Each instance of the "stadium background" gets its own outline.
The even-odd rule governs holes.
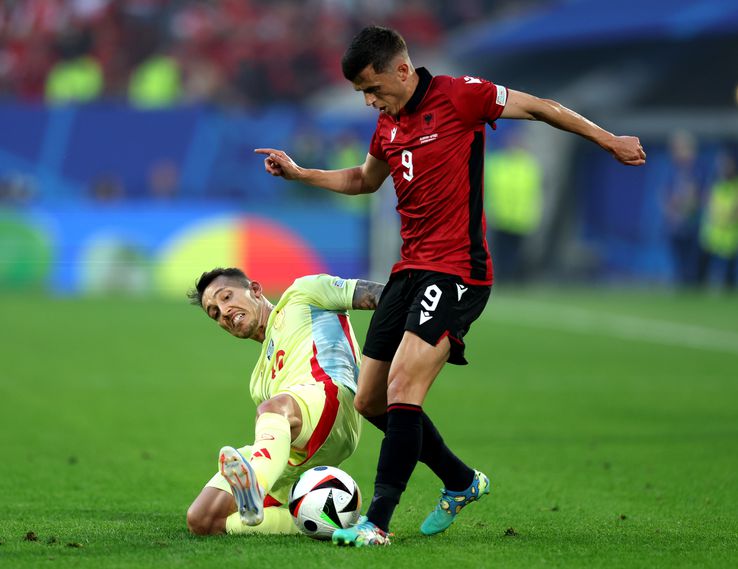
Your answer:
[[[645,168],[622,168],[596,146],[541,124],[503,121],[487,135],[490,153],[521,143],[542,171],[540,220],[523,241],[524,280],[499,279],[491,304],[470,338],[472,367],[446,370],[427,406],[461,455],[494,472],[500,486],[496,503],[481,504],[472,525],[433,545],[403,536],[390,558],[406,566],[434,566],[431,556],[464,549],[468,566],[485,566],[489,555],[505,566],[730,566],[736,564],[735,480],[738,433],[738,303],[722,282],[729,265],[717,258],[702,285],[680,281],[672,256],[663,196],[676,168],[669,151],[677,131],[695,140],[703,206],[724,154],[738,151],[738,7],[731,0],[624,0],[615,4],[589,0],[370,1],[7,0],[0,3],[0,378],[0,566],[34,567],[52,557],[57,565],[151,567],[254,558],[251,546],[187,540],[182,515],[198,486],[211,474],[213,448],[249,437],[251,408],[245,384],[257,348],[228,340],[185,303],[184,294],[199,273],[216,265],[240,265],[276,295],[297,276],[318,271],[384,280],[399,248],[391,184],[368,199],[337,196],[268,177],[253,147],[283,147],[301,164],[334,169],[362,161],[377,117],[340,76],[339,58],[352,35],[368,22],[395,26],[408,40],[413,61],[437,73],[481,75],[503,85],[560,101],[613,132],[640,136],[649,157]],[[395,530],[407,536],[436,491],[436,480],[419,471]],[[344,558],[321,547],[269,539],[257,542],[270,554],[305,555],[310,566],[333,566]],[[367,427],[360,452],[346,466],[368,493],[379,437]],[[465,402],[469,423],[455,423],[443,400],[458,395],[457,386],[489,394]],[[223,415],[223,393],[245,400],[245,408]],[[353,315],[358,336],[363,339],[367,315]],[[38,543],[22,538],[31,530],[40,536]],[[361,556],[356,567],[376,562]]]
[[[292,277],[312,269],[382,279],[397,254],[393,196],[388,187],[369,201],[345,199],[264,176],[255,146],[283,147],[304,164],[338,168],[361,161],[376,118],[340,76],[339,56],[354,32],[368,20],[394,25],[407,36],[414,60],[438,73],[477,74],[508,86],[560,101],[616,132],[640,135],[648,151],[649,166],[641,169],[621,168],[591,144],[538,125],[500,121],[499,130],[488,137],[488,150],[498,149],[513,135],[534,154],[543,172],[543,218],[524,246],[525,262],[537,279],[667,285],[675,281],[663,208],[663,189],[673,168],[667,146],[675,130],[689,131],[697,140],[698,161],[707,185],[717,174],[717,154],[736,147],[736,30],[738,15],[726,2],[652,1],[605,8],[594,2],[439,2],[290,2],[43,1],[5,2],[0,13],[1,38],[0,173],[1,288],[34,287],[60,293],[157,291],[177,296],[202,266],[238,261],[278,291]],[[726,62],[718,67],[703,64],[714,59]],[[183,254],[195,264],[183,264]]]

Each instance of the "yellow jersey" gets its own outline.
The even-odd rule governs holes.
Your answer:
[[[330,382],[347,387],[352,393],[356,392],[360,361],[359,347],[349,320],[347,310],[351,308],[357,280],[321,274],[299,278],[287,289],[278,301],[268,319],[261,354],[251,376],[250,391],[252,398],[257,405],[292,386],[309,383]]]

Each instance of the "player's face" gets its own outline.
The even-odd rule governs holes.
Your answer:
[[[389,66],[388,70],[380,73],[376,72],[370,63],[357,77],[353,83],[355,90],[363,92],[366,105],[393,116],[397,115],[409,99],[412,93],[408,93],[407,79],[409,75],[409,65],[400,58]]]
[[[202,307],[210,318],[214,320],[225,330],[232,335],[241,338],[250,338],[254,337],[259,327],[259,318],[261,314],[261,286],[253,281],[250,288],[246,288],[236,280],[223,276],[219,276],[210,283],[203,293],[202,300]]]

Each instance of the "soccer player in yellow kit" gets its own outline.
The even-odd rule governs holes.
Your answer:
[[[264,295],[260,283],[249,279],[241,270],[217,268],[202,275],[188,296],[225,330],[237,338],[249,338],[264,344],[251,376],[250,393],[258,408],[254,443],[241,448],[223,447],[219,454],[219,470],[202,490],[187,512],[187,525],[194,534],[247,533],[285,534],[298,532],[286,505],[290,487],[302,472],[319,465],[337,466],[354,452],[360,436],[360,418],[353,405],[359,371],[361,349],[356,340],[346,310],[351,309],[374,309],[384,285],[362,280],[344,279],[328,275],[313,275],[297,279],[273,306]]]

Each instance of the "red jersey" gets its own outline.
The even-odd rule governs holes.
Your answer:
[[[429,270],[460,276],[467,284],[482,285],[492,283],[492,265],[486,241],[486,223],[483,204],[483,172],[486,124],[499,118],[507,101],[507,88],[473,77],[432,76],[425,68],[418,68],[419,82],[415,92],[397,117],[380,113],[369,151],[372,156],[389,164],[398,200],[397,210],[401,217],[401,259],[392,269],[393,273],[409,268]]]

